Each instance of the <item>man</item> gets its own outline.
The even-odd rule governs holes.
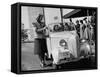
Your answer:
[[[75,30],[75,24],[73,23],[71,18],[68,20],[70,21],[69,25],[70,27],[70,31]]]
[[[76,27],[75,25],[77,32],[78,36],[80,37],[80,25],[78,19],[76,22]]]

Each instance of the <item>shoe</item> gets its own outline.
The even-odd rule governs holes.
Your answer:
[[[43,63],[40,63],[40,66],[43,67],[44,67]]]
[[[47,66],[46,65],[45,63],[44,63],[40,63],[40,65],[42,68]]]

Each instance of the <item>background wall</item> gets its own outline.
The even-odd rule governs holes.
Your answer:
[[[23,25],[24,23],[24,29],[29,29],[30,27],[29,22],[29,18],[28,7],[21,7],[21,20]]]
[[[100,0],[1,0],[0,5],[0,11],[1,9],[0,14],[0,36],[1,34],[0,41],[0,77],[76,77],[74,76],[81,77],[99,77],[100,75],[100,51],[99,53],[100,49],[100,40],[99,41],[98,39],[98,56],[99,54],[98,59],[99,57],[98,64],[99,68],[98,70],[94,70],[80,71],[73,71],[67,72],[69,71],[61,72],[48,73],[34,74],[28,74],[20,75],[16,75],[10,72],[10,67],[11,55],[10,51],[11,53],[11,9],[10,5],[16,2],[21,2],[36,3],[54,4],[68,5],[81,6],[91,6],[98,7],[98,21],[100,21]],[[100,22],[98,22],[98,33],[99,35],[100,31]],[[97,38],[100,39],[100,36],[100,35],[97,36],[99,37]]]
[[[44,8],[44,10],[45,14],[44,12],[45,16],[46,25],[48,25],[52,23],[61,23],[61,13],[59,8]]]

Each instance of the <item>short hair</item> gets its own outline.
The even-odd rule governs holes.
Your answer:
[[[79,20],[76,20],[76,23],[79,23]]]
[[[69,20],[72,22],[72,21],[71,17]]]
[[[79,20],[81,21],[79,22],[83,24],[83,20]]]
[[[66,23],[64,24],[68,26],[68,23]]]

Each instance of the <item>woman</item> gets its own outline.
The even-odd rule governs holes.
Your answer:
[[[80,39],[83,39],[84,37],[84,35],[85,25],[83,24],[83,20],[80,20]]]
[[[46,41],[46,37],[45,36],[44,31],[46,28],[44,24],[44,22],[42,22],[43,16],[44,15],[39,14],[39,16],[37,18],[37,22],[32,24],[34,25],[34,29],[35,33],[34,31],[35,41],[34,51],[35,53],[34,54],[38,55],[39,59],[40,59],[40,63],[41,67],[44,67],[46,65],[45,62],[44,57],[45,59],[45,53],[47,53]]]
[[[84,30],[84,37],[85,39],[89,39],[89,26],[86,20],[87,19],[84,19],[84,23],[86,28]]]

